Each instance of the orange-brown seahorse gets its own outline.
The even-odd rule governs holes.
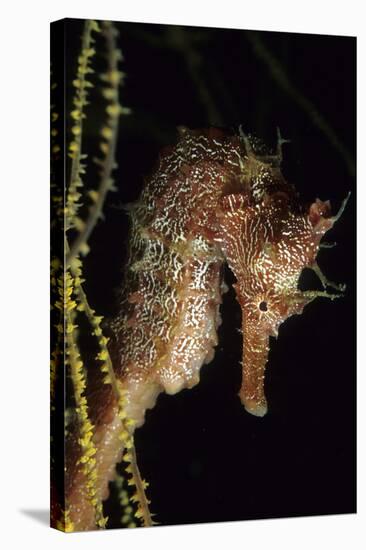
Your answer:
[[[318,296],[336,297],[324,291],[299,291],[297,282],[304,268],[312,268],[318,273],[324,286],[338,286],[327,281],[318,268],[316,261],[321,239],[337,220],[345,204],[336,216],[332,216],[329,202],[316,201],[308,207],[300,205],[294,187],[285,181],[280,170],[282,141],[279,134],[276,154],[267,154],[258,140],[243,134],[233,136],[217,129],[191,131],[180,127],[177,145],[164,149],[154,174],[147,182],[138,202],[128,207],[131,224],[129,252],[119,314],[111,324],[110,352],[116,374],[126,389],[126,414],[139,426],[143,425],[146,409],[153,407],[160,392],[173,394],[198,384],[202,365],[212,360],[217,342],[217,329],[221,322],[219,308],[226,288],[223,279],[223,265],[226,261],[236,278],[235,292],[242,311],[243,353],[242,380],[239,396],[246,410],[257,416],[266,415],[267,407],[264,391],[264,375],[269,349],[269,336],[277,337],[279,325],[293,314],[300,314],[305,306]],[[95,438],[100,497],[107,498],[109,480],[113,479],[116,463],[121,459],[122,449],[118,435],[121,428],[116,403],[108,386],[92,381],[88,398],[96,431]],[[68,443],[68,463],[66,479],[66,498],[75,530],[95,528],[94,510],[88,501],[83,484],[83,475],[77,465],[77,442]]]

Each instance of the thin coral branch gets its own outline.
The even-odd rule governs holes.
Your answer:
[[[146,481],[142,480],[138,467],[132,432],[134,424],[132,420],[127,417],[126,411],[125,392],[121,383],[116,378],[109,352],[107,347],[108,339],[104,336],[100,325],[102,317],[96,316],[95,312],[90,306],[82,286],[81,273],[81,262],[77,257],[72,261],[71,270],[74,276],[74,285],[78,304],[77,309],[85,314],[99,343],[100,351],[97,356],[97,359],[102,362],[101,370],[105,374],[103,382],[111,385],[118,407],[118,415],[121,422],[121,429],[120,438],[127,450],[127,455],[130,463],[125,470],[132,475],[128,483],[136,486],[136,496],[135,500],[138,506],[135,516],[142,520],[143,526],[150,526],[154,524],[149,509],[149,501],[146,496],[145,490],[147,486]],[[124,517],[129,526],[132,527],[133,520],[131,519],[127,522],[129,515],[129,510],[124,510]],[[66,248],[68,251],[68,246],[66,241]]]
[[[130,464],[126,468],[126,472],[131,474],[131,477],[128,481],[128,485],[135,486],[136,491],[131,500],[137,504],[137,510],[135,513],[135,517],[141,519],[143,527],[153,526],[155,523],[152,518],[149,508],[150,501],[146,497],[145,490],[149,484],[146,481],[142,479],[137,463],[136,454],[132,434],[130,440],[126,441],[126,446],[127,450],[122,459]]]
[[[56,394],[56,380],[58,372],[58,366],[62,361],[64,356],[63,353],[63,330],[58,330],[58,327],[63,327],[64,309],[60,293],[60,289],[58,285],[62,265],[60,260],[54,257],[51,261],[50,275],[51,285],[51,303],[52,321],[56,321],[55,309],[59,309],[59,313],[56,324],[51,328],[56,329],[56,334],[52,341],[50,368],[50,387],[51,409],[52,410],[54,406],[54,402]],[[61,281],[63,281],[63,273],[61,276]],[[63,294],[63,283],[61,289]],[[57,308],[56,304],[60,306]]]
[[[103,382],[111,384],[117,402],[120,398],[120,394],[112,363],[107,345],[108,341],[108,338],[104,336],[100,324],[102,320],[102,316],[97,316],[94,310],[90,306],[85,292],[82,285],[81,278],[81,262],[76,258],[72,262],[71,270],[75,278],[75,287],[78,303],[78,310],[84,312],[93,330],[93,334],[97,337],[100,350],[98,355],[98,359],[103,362],[102,372],[106,372],[107,376]]]
[[[104,528],[107,520],[103,516],[103,505],[97,490],[98,473],[95,456],[97,448],[94,442],[94,427],[89,418],[85,389],[87,384],[86,373],[80,354],[77,339],[76,311],[85,314],[99,345],[99,352],[96,358],[101,364],[100,369],[104,373],[103,382],[111,385],[116,400],[118,414],[121,424],[121,431],[119,436],[129,458],[129,464],[126,469],[132,476],[127,482],[137,488],[133,501],[137,503],[137,509],[134,514],[144,526],[153,525],[145,491],[147,483],[141,478],[137,463],[133,437],[135,422],[126,415],[126,392],[120,380],[116,378],[107,345],[109,339],[104,336],[101,325],[102,318],[90,306],[82,285],[82,263],[79,256],[88,250],[87,241],[101,214],[106,194],[112,187],[111,173],[115,167],[115,152],[118,133],[119,115],[125,111],[119,104],[119,85],[124,75],[118,69],[118,63],[121,58],[121,53],[116,47],[116,31],[111,23],[105,22],[100,26],[106,42],[107,72],[101,77],[105,84],[102,91],[104,97],[107,101],[106,111],[107,119],[101,131],[102,141],[99,147],[104,156],[96,161],[100,169],[100,182],[98,190],[88,191],[93,204],[89,210],[89,214],[85,222],[77,216],[80,194],[77,189],[83,187],[81,174],[85,171],[81,161],[86,156],[82,154],[82,123],[88,88],[92,85],[86,81],[85,75],[92,71],[88,61],[95,52],[91,47],[91,30],[99,31],[99,26],[94,22],[87,22],[84,28],[81,56],[79,56],[78,77],[73,83],[77,91],[74,103],[75,110],[70,114],[75,124],[72,128],[73,140],[69,146],[69,155],[72,159],[71,175],[65,212],[64,250],[66,258],[64,275],[60,279],[60,285],[64,280],[64,288],[60,293],[60,299],[55,305],[65,312],[64,326],[59,325],[58,330],[65,332],[66,354],[66,361],[69,366],[74,389],[74,396],[79,427],[79,441],[82,453],[79,461],[83,467],[89,499],[94,507],[96,525]],[[131,515],[133,509],[129,504],[123,515],[129,526],[135,526]],[[70,248],[66,232],[73,227],[79,232]]]
[[[132,478],[136,487],[136,493],[138,496],[138,500],[139,506],[137,511],[135,514],[136,517],[141,517],[144,527],[151,526],[154,524],[150,512],[149,507],[150,501],[146,497],[145,490],[149,484],[144,480],[142,478],[138,467],[135,448],[134,445],[130,450],[132,455],[132,459],[130,463],[132,471]]]
[[[60,518],[56,523],[56,528],[60,530],[66,532],[73,532],[74,530],[74,525],[70,518],[70,510],[66,509],[67,510],[63,510],[62,509]]]
[[[155,48],[160,49],[168,48],[177,51],[182,58],[186,66],[188,74],[195,86],[201,103],[206,112],[207,119],[209,124],[221,126],[224,122],[216,101],[209,86],[203,74],[203,60],[198,48],[200,43],[208,38],[209,34],[205,31],[197,30],[192,30],[187,31],[184,27],[167,25],[164,30],[164,33],[158,37],[151,32],[147,32],[137,27],[130,31],[134,36]],[[218,85],[223,88],[222,81],[219,80]]]
[[[80,435],[79,442],[82,452],[79,461],[82,466],[86,479],[86,485],[89,499],[95,510],[95,522],[98,527],[104,528],[108,518],[104,518],[103,513],[103,505],[97,490],[97,469],[95,455],[97,451],[96,447],[93,441],[94,431],[94,427],[91,422],[89,416],[87,399],[85,395],[86,381],[84,373],[84,367],[75,338],[75,332],[77,328],[75,324],[75,311],[76,303],[72,298],[74,290],[74,282],[70,273],[66,273],[64,280],[65,288],[63,299],[64,303],[65,317],[65,332],[66,354],[66,361],[69,366],[71,378],[74,389],[74,395]]]
[[[186,65],[189,74],[198,92],[202,106],[206,109],[207,117],[210,124],[219,126],[223,124],[224,122],[212,94],[203,77],[203,61],[196,45],[198,33],[187,32],[184,27],[178,26],[167,26],[165,30],[165,36],[167,45],[180,53]]]
[[[130,503],[128,492],[124,487],[125,483],[125,478],[121,475],[118,474],[115,479],[115,486],[118,492],[118,497],[120,504],[121,508],[123,512],[121,519],[121,524],[129,528],[137,527],[133,517],[133,508]]]
[[[70,182],[68,186],[65,214],[65,226],[66,230],[73,226],[80,230],[80,221],[77,217],[77,213],[80,206],[79,201],[81,195],[78,191],[78,188],[84,186],[81,177],[84,172],[84,167],[81,161],[86,157],[82,153],[83,119],[86,117],[85,112],[85,108],[88,104],[88,90],[94,85],[87,79],[87,75],[94,72],[91,66],[91,59],[95,54],[95,50],[92,46],[94,39],[91,33],[99,31],[99,25],[94,21],[86,19],[82,36],[81,51],[78,60],[77,76],[73,81],[73,85],[76,90],[75,96],[73,100],[73,110],[71,111],[72,127],[71,126],[72,139],[68,146],[68,155],[71,159]]]
[[[63,206],[63,189],[60,185],[62,179],[58,177],[58,165],[63,159],[61,144],[60,127],[60,114],[57,108],[57,99],[51,104],[50,115],[50,128],[51,134],[50,139],[51,159],[50,174],[51,180],[50,184],[51,194],[51,229],[54,230],[58,223],[63,222],[64,211]],[[57,83],[52,81],[52,71],[51,74],[51,98],[58,87]]]
[[[89,195],[93,202],[89,210],[89,214],[87,220],[80,225],[80,231],[71,246],[70,251],[66,258],[66,265],[68,266],[72,260],[82,252],[88,252],[87,242],[101,214],[107,192],[112,189],[113,183],[111,176],[112,172],[116,166],[115,159],[115,153],[118,133],[119,121],[119,117],[122,112],[126,112],[121,106],[119,102],[119,86],[123,75],[118,69],[118,64],[121,57],[121,53],[116,46],[116,30],[110,22],[104,22],[102,25],[102,32],[105,38],[107,51],[108,69],[104,79],[107,85],[103,92],[104,97],[109,101],[106,110],[108,119],[105,125],[102,129],[102,134],[103,140],[100,147],[104,155],[103,159],[97,160],[100,167],[100,182],[98,190],[89,192]]]
[[[338,137],[330,125],[312,102],[304,96],[301,92],[290,80],[285,70],[277,58],[268,50],[258,33],[250,31],[246,33],[246,37],[251,43],[255,53],[266,65],[273,78],[277,83],[287,94],[293,101],[299,105],[312,121],[314,125],[318,127],[328,139],[335,149],[340,153],[346,164],[350,175],[354,177],[355,173],[355,166],[354,159],[343,143]]]

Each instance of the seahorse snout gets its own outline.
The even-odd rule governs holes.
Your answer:
[[[242,374],[242,384],[239,393],[239,397],[247,412],[256,416],[261,417],[265,416],[268,410],[266,398],[264,392],[264,385],[265,371],[269,350],[269,336],[264,332],[257,329],[256,325],[244,320],[243,325],[243,351]]]
[[[259,401],[246,397],[245,392],[240,391],[239,396],[243,405],[248,413],[258,417],[262,417],[266,415],[268,410],[267,402],[265,398],[264,398]]]

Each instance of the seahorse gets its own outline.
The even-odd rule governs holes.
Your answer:
[[[320,271],[316,260],[323,236],[333,226],[345,207],[345,200],[336,216],[331,214],[330,202],[317,199],[310,205],[301,205],[294,186],[285,181],[281,169],[283,139],[278,132],[277,150],[271,153],[258,139],[240,132],[232,136],[220,129],[192,130],[180,127],[176,144],[164,149],[153,174],[147,181],[138,201],[126,207],[131,224],[128,255],[118,314],[111,322],[109,348],[117,379],[122,382],[126,397],[126,414],[133,422],[132,431],[144,423],[146,409],[153,408],[160,392],[174,394],[199,383],[201,365],[212,361],[217,343],[217,330],[221,322],[220,305],[227,287],[223,279],[223,267],[226,262],[236,278],[235,292],[242,311],[243,358],[242,363],[242,381],[239,397],[247,412],[262,418],[268,410],[264,389],[264,379],[269,350],[270,337],[277,337],[279,326],[292,315],[302,313],[304,307],[319,296],[334,298],[342,294],[326,292],[326,286],[332,286],[341,291],[342,287],[329,282]],[[115,400],[109,386],[91,381],[88,398],[96,431],[95,438],[100,496],[104,499],[108,494],[108,483],[115,476],[115,466],[121,458],[123,447],[118,437],[121,425]],[[71,439],[66,479],[66,497],[70,507],[70,516],[77,530],[95,528],[94,511],[86,496],[82,473],[77,466],[77,441]],[[324,291],[299,291],[298,282],[304,268],[314,269],[323,283]]]

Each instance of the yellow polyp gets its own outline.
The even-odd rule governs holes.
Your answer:
[[[125,115],[131,114],[133,112],[131,108],[123,106],[120,106],[120,114]]]
[[[93,446],[88,446],[85,452],[85,453],[88,458],[95,455],[96,453],[96,448]]]
[[[101,365],[100,370],[104,373],[108,373],[109,371],[108,365],[105,363]]]
[[[83,427],[85,431],[84,433],[89,433],[89,431],[92,435],[93,431],[93,426],[90,420],[89,419],[85,419],[87,420],[85,421]]]
[[[108,356],[108,352],[105,350],[101,350],[98,354],[97,358],[102,361],[105,361],[106,360]]]
[[[110,140],[112,138],[113,134],[113,132],[111,128],[107,126],[106,126],[102,128],[101,133],[102,137],[106,139],[106,140]]]
[[[143,512],[141,508],[139,508],[135,511],[134,516],[139,519],[143,517]]]
[[[74,530],[74,523],[71,521],[67,521],[69,522],[65,522],[65,532],[73,532]]]
[[[94,55],[95,53],[95,49],[93,48],[85,48],[82,52],[82,54],[86,57],[90,57]],[[93,28],[92,30],[94,30]]]
[[[107,517],[109,516],[107,516],[102,519],[100,519],[97,523],[98,526],[102,528],[106,528],[105,527],[107,523],[109,518]]]
[[[120,71],[116,70],[111,70],[107,75],[108,80],[109,80],[112,85],[118,85],[122,77],[122,73]]]
[[[113,100],[116,96],[116,92],[114,88],[105,88],[102,90],[102,94],[105,99],[109,100]]]
[[[94,20],[91,20],[90,23],[90,27],[92,31],[99,32],[101,31],[99,24]]]
[[[82,396],[81,397],[79,401],[81,405],[85,406],[87,405],[87,401],[85,396],[84,395]],[[83,411],[81,412],[85,413],[87,412],[85,408],[81,410]],[[84,378],[83,379],[83,383],[85,383]]]
[[[128,431],[123,430],[119,435],[119,439],[124,442],[127,442],[130,438],[131,437]],[[128,448],[127,446],[126,444],[126,448]]]
[[[83,243],[80,248],[80,251],[82,255],[87,255],[90,249],[87,243]]]
[[[69,146],[69,150],[72,152],[75,152],[79,150],[79,148],[78,144],[74,141],[72,142],[71,142]]]
[[[73,532],[74,530],[74,523],[71,521],[70,516],[70,511],[68,510],[62,510],[60,519],[56,522],[56,528],[64,532]]]
[[[130,518],[131,519],[129,514],[124,514],[121,519],[121,520],[123,524],[128,524],[126,523],[130,522]]]
[[[93,202],[97,202],[99,197],[99,193],[98,192],[94,190],[91,190],[88,192],[88,196],[92,199]]]
[[[73,223],[76,230],[81,231],[85,226],[85,222],[78,217],[75,217]]]
[[[79,442],[79,444],[83,447],[87,447],[89,444],[91,440],[91,436],[87,435],[77,441]]]
[[[107,143],[103,142],[101,142],[99,146],[100,150],[105,154],[107,154],[108,153],[109,147]]]
[[[106,107],[106,113],[112,117],[116,117],[120,115],[121,113],[121,109],[119,104],[111,104]]]
[[[134,419],[128,418],[125,423],[126,427],[132,427],[136,425],[136,421]]]
[[[81,118],[81,111],[78,109],[73,109],[75,110],[71,111],[70,116],[75,120],[80,120]]]
[[[94,468],[96,464],[96,459],[94,458],[89,458],[90,465]],[[93,473],[95,477],[96,480],[97,475],[96,471],[93,471]]]

